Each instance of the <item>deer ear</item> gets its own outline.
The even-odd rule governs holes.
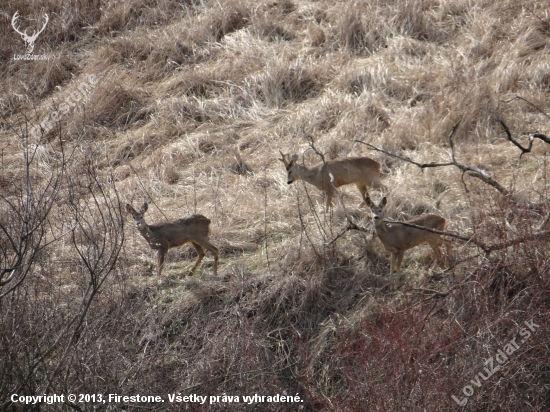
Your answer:
[[[128,213],[132,213],[133,209],[132,206],[131,206],[128,204],[126,204],[126,210]]]
[[[142,213],[142,214],[146,212],[148,209],[148,204],[146,203],[144,203],[141,208],[140,213]]]
[[[380,207],[384,207],[387,203],[387,201],[386,196],[384,196],[380,204]]]

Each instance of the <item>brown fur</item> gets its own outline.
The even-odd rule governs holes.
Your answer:
[[[214,255],[214,275],[217,275],[217,267],[219,251],[216,247],[209,242],[209,237],[211,233],[210,226],[211,221],[203,215],[195,214],[188,217],[168,222],[158,223],[149,225],[144,222],[143,215],[147,210],[148,206],[145,202],[140,211],[136,212],[128,203],[126,206],[127,211],[131,214],[134,219],[138,229],[151,248],[158,251],[158,267],[157,276],[161,275],[164,259],[167,252],[170,248],[182,245],[186,243],[192,243],[198,254],[198,259],[189,274],[191,276],[199,265],[205,255],[204,249],[210,250]]]
[[[398,224],[388,224],[383,221],[384,215],[383,209],[386,204],[385,196],[377,207],[370,199],[367,194],[364,201],[373,211],[376,233],[386,249],[391,252],[390,273],[399,272],[405,251],[423,243],[428,243],[435,253],[438,262],[443,263],[441,252],[439,248],[440,244],[444,243],[446,247],[447,255],[445,264],[448,264],[448,259],[450,255],[451,245],[450,241],[446,239],[442,239],[438,234],[404,225]],[[445,228],[446,219],[440,216],[431,214],[425,214],[412,219],[404,223],[409,223],[443,231]]]
[[[379,188],[383,187],[380,181],[380,164],[376,161],[367,157],[354,157],[330,160],[318,164],[309,168],[305,166],[296,163],[298,156],[295,154],[291,156],[281,152],[282,158],[278,159],[284,163],[288,173],[287,183],[290,184],[297,180],[301,179],[313,185],[326,193],[325,206],[325,210],[329,209],[335,194],[334,188],[353,183],[357,186],[363,198],[368,194],[367,187]],[[334,179],[331,183],[331,174]]]

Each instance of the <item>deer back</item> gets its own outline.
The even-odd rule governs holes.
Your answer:
[[[361,182],[367,185],[370,185],[374,182],[378,182],[380,175],[380,164],[376,161],[367,157],[349,157],[351,158],[336,159],[328,161],[326,163],[323,167],[323,178],[327,184],[330,180],[328,173],[330,171],[334,177],[334,186],[337,187],[348,184],[357,182]]]
[[[178,246],[195,239],[208,239],[210,232],[210,220],[202,215],[195,214],[188,217],[168,222],[158,223],[149,225],[152,238],[150,243],[157,243],[167,248]]]
[[[446,221],[443,217],[437,215],[431,214],[425,214],[414,218],[407,221],[407,223],[410,223],[435,229],[440,230],[444,230]]]
[[[387,224],[386,229],[383,233],[376,232],[388,250],[407,250],[422,243],[437,240],[438,234],[415,228],[399,224]],[[407,221],[406,223],[411,223],[416,225],[423,226],[439,230],[444,230],[445,223],[445,219],[441,216],[430,214],[426,214]]]

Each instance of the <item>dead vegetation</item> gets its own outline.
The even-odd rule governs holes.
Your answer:
[[[3,7],[0,52],[0,333],[0,409],[16,410],[10,394],[81,393],[162,395],[164,405],[142,404],[143,409],[188,410],[455,410],[455,401],[494,355],[531,319],[540,326],[493,376],[474,387],[464,410],[547,410],[549,406],[549,189],[549,2],[509,0],[316,1],[154,0],[95,1],[11,0]],[[322,194],[302,182],[288,186],[278,151],[297,153],[307,166],[339,157],[369,156],[381,164],[381,183],[389,190],[388,220],[402,222],[423,214],[443,215],[453,245],[449,268],[434,267],[428,246],[408,250],[399,274],[387,276],[390,257],[377,237],[356,188],[341,187],[331,213],[321,214]],[[212,242],[220,248],[218,277],[209,258],[193,277],[185,277],[196,255],[190,248],[170,249],[160,283],[156,281],[153,255],[120,205],[147,202],[152,223],[200,213],[211,220]],[[167,394],[234,395],[300,394],[303,404],[184,405],[167,403]],[[50,21],[35,42],[34,53],[52,57],[41,61],[14,60],[27,46],[9,24],[18,10],[22,28],[36,24],[46,11]],[[92,405],[59,405],[59,410],[88,410]],[[98,81],[79,93],[92,74]],[[51,127],[33,136],[49,118]],[[378,203],[383,194],[369,191]]]

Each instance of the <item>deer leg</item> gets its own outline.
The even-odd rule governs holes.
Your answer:
[[[200,242],[200,244],[203,248],[208,250],[211,251],[214,256],[214,276],[217,276],[217,269],[219,254],[219,249],[208,241],[205,240]]]
[[[392,275],[394,270],[396,254],[392,252],[391,251],[390,266],[390,270],[389,274]]]
[[[359,191],[360,191],[362,200],[359,206],[360,207],[362,207],[362,205],[366,204],[365,199],[365,195],[368,194],[367,187],[364,183],[360,182],[356,182],[355,184]]]
[[[399,250],[396,255],[396,259],[395,268],[396,273],[399,273],[400,271],[401,264],[404,256],[404,250]]]
[[[445,265],[448,266],[450,265],[451,251],[451,241],[447,239],[443,239],[442,242],[445,244],[446,250]]]
[[[219,249],[215,246],[210,243],[209,242],[207,248],[213,253],[214,257],[214,276],[217,276],[217,269],[219,254]]]
[[[437,262],[441,265],[443,265],[443,260],[439,246],[440,246],[440,240],[438,237],[438,239],[431,242],[429,244],[433,250],[435,254]]]
[[[166,250],[162,249],[159,249],[157,253],[157,262],[158,268],[157,273],[157,277],[160,277],[162,271],[165,258]]]
[[[331,189],[329,189],[325,191],[325,212],[328,212],[330,208],[331,207],[333,194]]]
[[[203,248],[198,244],[194,242],[191,242],[198,254],[198,257],[196,262],[194,266],[189,273],[189,276],[192,276],[204,257],[205,255]]]

